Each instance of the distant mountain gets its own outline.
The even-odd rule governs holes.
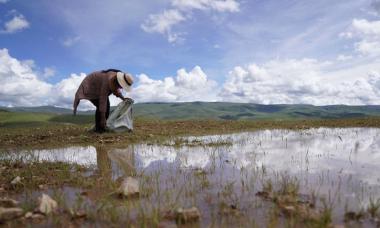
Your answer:
[[[227,120],[250,119],[286,119],[309,118],[346,118],[355,117],[380,116],[380,106],[348,106],[342,105],[324,106],[302,105],[285,105],[281,104],[277,105],[266,105],[256,104],[236,103],[214,102],[191,102],[189,103],[149,103],[137,104],[135,107],[136,116],[151,118],[170,119],[223,119]]]
[[[134,116],[139,117],[149,118],[185,120],[186,119],[221,119],[228,120],[251,119],[295,119],[318,118],[322,119],[331,118],[347,118],[373,116],[380,116],[380,106],[352,106],[340,105],[324,106],[302,105],[287,105],[283,104],[275,105],[267,105],[243,103],[209,102],[189,102],[187,103],[139,103],[134,105]],[[20,107],[10,108],[0,107],[1,110],[13,112],[27,112],[38,113],[61,114],[71,115],[73,110],[49,106],[43,106],[39,107]],[[85,112],[79,112],[79,114],[93,114],[94,111],[87,111]]]
[[[70,109],[52,106],[38,106],[36,107],[0,107],[0,110],[8,111],[13,112],[22,112],[39,113],[58,114],[71,114],[74,112]],[[80,111],[79,114],[91,114],[94,112],[92,111]]]

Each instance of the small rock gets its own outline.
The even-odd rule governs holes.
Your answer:
[[[42,184],[37,187],[41,190],[46,190],[47,189],[45,185]]]
[[[39,212],[43,214],[47,215],[53,212],[57,209],[58,206],[56,201],[55,201],[49,196],[45,194],[41,194],[43,195],[39,198],[39,206],[37,210]]]
[[[19,208],[6,208],[0,207],[0,223],[11,220],[15,219],[22,216],[23,214],[23,210]]]
[[[8,198],[0,198],[0,207],[10,208],[13,207],[17,207],[19,204],[19,202],[15,200]]]
[[[21,177],[18,176],[16,177],[11,181],[11,185],[16,185],[20,183],[21,183]]]
[[[87,213],[83,210],[78,210],[80,211],[77,211],[73,213],[72,212],[72,217],[73,219],[77,219],[86,218],[87,217]]]
[[[292,216],[296,214],[296,209],[295,207],[290,205],[285,205],[287,206],[281,206],[281,208],[284,214],[288,216]]]
[[[198,209],[199,208],[193,207],[192,208],[186,209],[180,208],[176,211],[176,215],[177,221],[179,221],[183,223],[198,221],[200,218],[200,213]]]
[[[124,196],[127,197],[139,195],[139,183],[137,179],[131,177],[127,177],[122,181],[121,185],[118,190],[118,192],[119,194]]]
[[[27,212],[24,217],[27,219],[32,218],[33,214],[32,212]]]
[[[31,219],[36,220],[41,220],[45,218],[46,217],[42,214],[38,213],[33,213],[31,217]]]

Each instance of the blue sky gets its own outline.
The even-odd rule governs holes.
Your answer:
[[[103,1],[81,0],[37,0],[33,1],[17,0],[0,0],[0,81],[0,105],[17,106],[55,105],[69,107],[76,88],[86,74],[99,69],[118,68],[135,75],[136,83],[132,95],[138,102],[153,101],[223,101],[265,103],[306,103],[319,105],[328,104],[377,104],[380,100],[379,94],[380,78],[380,1],[376,0],[228,0],[117,0]],[[60,98],[48,97],[52,93]],[[30,77],[30,81],[21,80]],[[16,82],[22,84],[18,88]]]

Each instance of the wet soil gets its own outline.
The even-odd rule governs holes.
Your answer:
[[[194,121],[196,120],[182,121],[144,120],[139,119],[135,120],[134,131],[126,133],[109,133],[99,134],[88,132],[90,125],[58,124],[54,124],[30,128],[26,127],[8,128],[4,127],[0,128],[0,148],[33,148],[60,147],[70,145],[89,145],[100,144],[125,145],[140,142],[148,142],[156,143],[166,139],[180,136],[199,135],[224,134],[236,132],[260,130],[261,129],[305,129],[319,127],[380,127],[380,118],[374,118],[350,119],[308,120],[304,120],[290,121],[286,120],[282,121],[265,120],[255,121],[226,121],[206,120]]]

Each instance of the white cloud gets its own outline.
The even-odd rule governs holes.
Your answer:
[[[39,79],[38,74],[33,70],[34,62],[29,60],[27,61],[20,61],[10,56],[7,49],[0,49],[0,106],[36,106],[51,105],[69,108],[71,108],[76,90],[85,76],[83,73],[79,75],[73,74],[68,78],[64,79],[55,85],[51,84]],[[85,102],[81,106],[81,108],[90,108],[92,107]]]
[[[0,0],[0,4],[2,3],[6,3],[10,0]]]
[[[56,72],[56,70],[52,67],[45,67],[44,69],[43,76],[44,78],[48,78],[54,76]]]
[[[11,33],[15,33],[23,30],[30,27],[30,24],[22,14],[14,16],[11,20],[10,20],[6,22],[5,21],[4,28],[1,32],[2,33],[6,33],[10,34]]]
[[[26,106],[35,105],[47,105],[49,98],[51,95],[50,93],[52,85],[49,84],[38,79],[37,75],[36,75],[28,62],[23,62],[11,57],[9,54],[7,49],[0,49],[0,105]]]
[[[187,19],[185,17],[180,11],[173,9],[169,10],[165,10],[162,14],[157,14],[149,15],[149,17],[141,27],[145,32],[154,33],[159,33],[167,35],[169,43],[170,42],[175,42],[179,39],[179,35],[178,33],[174,33],[171,31],[173,26]]]
[[[63,40],[62,43],[64,46],[69,47],[73,46],[75,44],[80,41],[81,37],[80,39],[80,36],[77,36],[73,37],[69,37]]]
[[[368,104],[378,104],[380,101],[380,76],[378,71],[368,72],[362,71],[361,74],[354,77],[350,76],[350,69],[347,69],[344,73],[347,77],[342,77],[329,69],[333,63],[326,62],[322,62],[312,59],[303,59],[301,60],[285,60],[281,61],[277,60],[260,65],[252,64],[245,67],[237,66],[230,72],[226,81],[220,94],[221,99],[226,101],[241,102],[247,102],[269,104],[299,104],[297,103],[318,105],[341,104],[357,105]],[[377,68],[380,70],[380,63]]]
[[[220,12],[238,12],[239,10],[239,4],[237,1],[233,0],[173,0],[172,3],[173,6],[182,9],[190,9],[207,10],[211,9]]]
[[[370,63],[356,64],[354,59],[342,55],[340,59],[346,61],[339,61],[339,56],[336,62],[322,62],[315,59],[295,59],[275,60],[262,64],[252,64],[245,66],[237,66],[230,72],[220,88],[216,82],[210,79],[198,65],[189,71],[182,69],[178,70],[175,76],[167,77],[161,80],[154,79],[145,74],[139,75],[131,94],[126,94],[139,102],[175,102],[198,101],[219,101],[246,102],[268,104],[280,103],[293,104],[298,103],[320,105],[336,104],[359,105],[380,103],[380,61],[376,60]],[[71,108],[75,92],[86,74],[72,74],[68,77],[55,84],[48,83],[42,80],[34,70],[35,66],[34,61],[30,60],[20,61],[10,56],[7,49],[0,49],[0,106],[29,106],[52,105]],[[94,108],[89,102],[81,102],[80,109]],[[115,105],[121,101],[111,95],[111,104]]]
[[[204,11],[206,10],[220,12],[238,12],[240,4],[235,0],[172,0],[172,9],[165,10],[161,13],[149,15],[141,27],[145,32],[154,33],[159,33],[167,36],[168,42],[172,43],[177,42],[183,40],[180,33],[174,32],[172,31],[172,27],[191,18],[191,14],[193,10],[200,10]]]
[[[216,101],[216,90],[217,86],[216,82],[208,79],[206,75],[198,65],[188,72],[184,69],[178,70],[176,77],[167,77],[162,80],[155,80],[144,74],[138,76],[139,80],[138,85],[132,91],[132,96],[136,101],[141,102],[157,101],[164,102],[197,101]]]
[[[352,39],[353,38],[359,39],[354,45],[356,51],[361,54],[369,56],[375,56],[380,55],[380,21],[369,21],[365,19],[354,19],[352,22],[351,27],[348,32],[341,33],[341,37]]]
[[[75,94],[79,86],[84,78],[85,78],[86,74],[82,73],[80,74],[71,74],[69,77],[62,80],[58,83],[52,87],[51,94],[57,94],[51,102],[52,105],[70,108],[72,107]],[[83,100],[80,104],[80,109],[94,109],[94,107],[91,103],[87,101],[87,102]]]
[[[72,74],[68,77],[55,84],[51,84],[39,79],[38,74],[33,69],[34,65],[34,61],[20,61],[10,56],[7,49],[0,49],[0,106],[33,106],[50,105],[71,108],[73,103],[75,92],[86,75],[84,73],[78,74]],[[159,101],[186,101],[209,100],[216,100],[216,82],[208,79],[206,75],[199,66],[195,66],[192,70],[188,72],[184,69],[178,70],[176,77],[168,77],[163,80],[154,80],[143,74],[139,75],[137,85],[132,91],[132,94],[126,94],[138,102]],[[93,105],[85,101],[81,101],[79,109],[94,109]],[[110,95],[111,106],[119,103],[120,99]]]
[[[352,25],[354,29],[354,31],[358,32],[360,34],[365,35],[376,36],[380,36],[380,21],[368,21],[365,19],[354,19],[352,23]]]
[[[350,60],[354,57],[350,55],[346,55],[340,54],[342,55],[338,55],[337,60],[340,61],[345,61]]]

